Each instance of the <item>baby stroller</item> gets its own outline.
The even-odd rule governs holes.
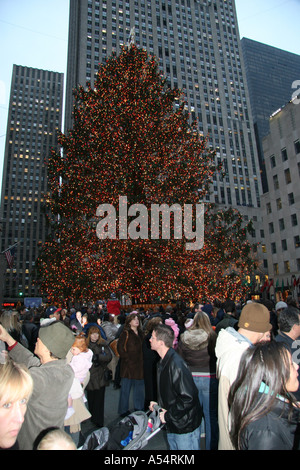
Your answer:
[[[106,427],[104,427],[92,432],[87,438],[80,450],[139,450],[145,448],[149,440],[161,430],[163,426],[160,421],[159,414],[160,408],[156,405],[153,412],[136,411],[123,418],[111,431]]]

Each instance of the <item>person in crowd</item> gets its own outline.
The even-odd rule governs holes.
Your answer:
[[[99,328],[96,326],[91,326],[88,331],[87,344],[88,348],[92,351],[93,355],[92,360],[92,365],[90,369],[90,378],[86,388],[87,398],[89,411],[91,414],[91,420],[97,427],[103,427],[104,423],[104,411],[105,389],[109,384],[105,377],[105,371],[112,358],[112,352],[108,346],[107,341],[102,338]]]
[[[275,309],[277,316],[278,317],[281,311],[286,308],[288,307],[287,303],[283,301],[280,301],[276,303],[275,308]]]
[[[18,435],[24,421],[24,417],[27,410],[27,405],[33,390],[33,381],[31,376],[25,366],[16,363],[8,359],[4,364],[0,364],[0,449],[19,450],[18,439]]]
[[[236,381],[231,386],[229,394],[229,411],[230,435],[235,449],[242,450],[299,450],[299,430],[300,410],[293,393],[298,390],[299,385],[298,378],[298,365],[293,363],[291,355],[283,343],[273,341],[266,343],[259,343],[248,348],[241,357]]]
[[[22,328],[22,332],[25,336],[28,342],[28,349],[33,353],[34,351],[38,336],[39,328],[34,322],[34,314],[32,311],[28,311],[23,315]]]
[[[33,450],[40,450],[40,451],[44,450],[48,451],[65,450],[69,451],[72,450],[78,450],[74,442],[70,436],[66,432],[61,429],[55,427],[51,427],[43,431],[37,438],[33,446]]]
[[[1,315],[0,318],[0,323],[7,331],[10,335],[15,341],[22,342],[26,348],[28,345],[28,343],[26,339],[24,343],[24,338],[22,338],[22,324],[20,320],[19,322],[19,316],[17,311],[4,310]]]
[[[222,319],[217,323],[215,331],[217,335],[219,333],[221,329],[225,329],[229,327],[233,327],[234,329],[238,322],[238,321],[235,315],[236,309],[235,302],[230,299],[226,300],[223,307],[224,313],[224,315]]]
[[[181,357],[172,347],[174,339],[174,332],[168,325],[162,324],[154,327],[150,340],[151,348],[157,352],[161,359],[158,365],[158,404],[162,409],[159,415],[161,422],[166,424],[167,430],[167,437],[170,450],[200,450],[200,428],[202,417],[202,410],[199,401],[197,388],[193,380],[192,375],[186,364]],[[150,403],[150,410],[153,411],[155,403],[154,401]]]
[[[151,349],[150,339],[152,334],[153,328],[157,325],[162,323],[162,320],[160,316],[158,316],[149,319],[144,330],[143,352],[144,370],[145,397],[145,403],[144,410],[148,409],[151,401],[157,401],[157,364],[160,358],[157,352]]]
[[[46,310],[40,321],[41,325],[43,324],[50,323],[56,321],[60,321],[60,311],[61,309],[54,306],[51,306],[46,309]]]
[[[299,363],[300,357],[300,348],[298,340],[300,336],[300,312],[297,308],[289,306],[281,311],[278,318],[278,322],[279,330],[277,336],[275,337],[275,341],[283,343],[287,348],[290,352],[293,358],[294,362]],[[293,393],[300,403],[300,391],[299,389]],[[298,379],[300,382],[300,378],[299,374],[300,372],[298,369]]]
[[[72,368],[74,372],[74,378],[73,383],[71,389],[69,393],[68,405],[69,405],[68,411],[65,419],[67,419],[74,413],[73,404],[73,399],[79,398],[84,395],[83,386],[89,374],[89,370],[92,365],[92,359],[93,353],[87,346],[87,341],[85,335],[79,334],[75,339],[71,349],[72,357],[69,363]]]
[[[70,328],[77,334],[81,333],[82,332],[84,327],[82,319],[83,319],[83,315],[81,311],[76,311],[76,313],[75,318],[72,318],[70,322]]]
[[[243,353],[250,346],[261,341],[270,340],[272,326],[270,323],[270,314],[267,308],[261,304],[254,302],[244,305],[239,319],[237,332],[232,326],[221,330],[218,335],[216,344],[217,370],[217,378],[219,379],[218,398],[218,411],[219,439],[218,450],[232,450],[233,448],[228,429],[228,395],[230,386],[235,381],[240,360]]]
[[[180,330],[178,326],[175,322],[173,318],[166,318],[164,321],[164,323],[172,328],[174,332],[174,340],[172,348],[177,349]]]
[[[87,314],[87,324],[86,322],[82,330],[82,331],[87,337],[90,327],[95,326],[98,328],[102,338],[105,340],[107,340],[106,334],[104,330],[101,325],[101,319],[94,313],[89,313],[91,314]]]
[[[21,450],[32,450],[34,441],[38,434],[44,429],[51,426],[63,427],[68,405],[68,396],[74,377],[74,373],[71,367],[67,364],[66,356],[74,341],[74,336],[70,329],[60,322],[55,321],[40,327],[34,354],[20,344],[0,325],[0,339],[6,343],[10,358],[17,363],[26,365],[33,380],[33,391],[30,399],[28,403],[27,411],[24,422],[20,431],[18,440]]]
[[[117,323],[115,323],[115,319],[119,318],[119,316],[115,317],[117,316],[110,314],[106,311],[103,314],[103,320],[101,324],[101,328],[102,327],[107,338],[107,340],[109,344],[116,339],[116,337],[118,333],[119,328]],[[114,351],[112,346],[113,356],[113,357],[109,364],[109,368],[110,368],[112,372],[112,377],[114,381],[115,379],[116,369],[118,362],[119,358],[117,354],[115,354],[116,350]]]
[[[195,315],[192,325],[181,335],[177,351],[182,357],[188,366],[192,373],[193,378],[198,391],[199,400],[203,410],[205,425],[205,444],[206,450],[217,450],[218,446],[218,381],[216,377],[216,363],[215,348],[217,336],[206,313],[200,311]]]
[[[119,315],[121,310],[121,306],[120,302],[117,298],[115,293],[112,293],[110,299],[108,299],[106,307],[109,314],[118,315]]]
[[[114,320],[115,316],[106,312],[103,315],[103,320],[101,324],[102,327],[106,335],[107,339],[109,343],[116,338],[116,336],[118,332],[118,327],[116,323],[114,323]]]
[[[131,390],[133,387],[133,405],[135,410],[143,410],[145,393],[143,369],[143,334],[139,317],[137,313],[131,312],[126,318],[123,330],[118,341],[117,347],[120,357],[120,369],[121,385],[118,411],[120,416],[126,416],[129,412],[129,399]]]

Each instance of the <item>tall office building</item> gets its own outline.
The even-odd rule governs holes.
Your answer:
[[[183,88],[186,98],[186,107],[193,119],[198,119],[200,132],[208,137],[210,146],[217,150],[216,159],[223,161],[226,174],[224,179],[215,176],[212,193],[207,200],[221,204],[237,206],[248,215],[252,209],[260,206],[261,180],[253,126],[234,0],[144,0],[71,0],[70,5],[68,64],[67,69],[67,89],[65,115],[65,132],[72,128],[72,109],[73,99],[72,90],[79,84],[85,86],[88,81],[92,86],[100,63],[104,63],[109,56],[114,53],[119,54],[121,46],[127,44],[134,27],[135,43],[157,57],[160,68],[172,87]]]
[[[43,208],[47,191],[47,177],[44,162],[45,157],[49,156],[51,147],[57,148],[57,131],[62,129],[63,74],[44,70],[14,65],[13,69],[6,138],[0,217],[2,226],[1,239],[1,252],[16,244],[15,249],[14,264],[10,269],[4,257],[1,257],[1,267],[4,272],[1,288],[3,298],[13,300],[26,296],[34,296],[38,294],[32,283],[31,272],[38,254],[39,244],[45,240],[47,229]]]
[[[269,134],[270,130],[269,120],[271,115],[290,101],[295,90],[292,87],[295,81],[299,80],[300,76],[300,55],[288,52],[244,37],[241,41],[251,105],[258,150],[259,159],[262,172],[263,189],[265,193],[268,189],[267,178],[265,172],[265,163],[263,151],[263,138]]]
[[[300,95],[277,111],[270,119],[270,134],[263,139],[263,149],[265,157],[268,180],[269,191],[262,196],[262,208],[265,214],[262,227],[265,235],[264,249],[268,262],[270,279],[274,281],[273,290],[278,286],[277,297],[282,287],[292,292],[298,301],[299,282],[295,287],[294,283],[300,279],[300,236],[299,232],[300,218],[300,184]]]

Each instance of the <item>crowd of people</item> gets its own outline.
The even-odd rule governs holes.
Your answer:
[[[134,410],[153,410],[157,403],[160,409],[159,418],[165,426],[169,450],[201,450],[204,441],[206,450],[264,449],[290,450],[299,448],[300,391],[299,387],[300,319],[299,305],[291,298],[275,303],[265,300],[237,303],[232,300],[196,303],[191,306],[182,302],[166,306],[159,305],[147,309],[134,307],[123,309],[117,297],[113,294],[110,299],[74,308],[59,308],[52,306],[33,310],[24,308],[18,311],[2,311],[0,318],[0,449],[42,450],[51,449],[76,450],[82,444],[81,423],[88,419],[98,428],[104,427],[105,392],[110,383],[119,393],[119,401],[116,407],[116,416],[121,419],[130,414],[131,394]]]

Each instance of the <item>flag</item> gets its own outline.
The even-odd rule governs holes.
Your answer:
[[[12,269],[14,260],[15,251],[15,247],[13,247],[8,249],[4,252],[9,268]]]
[[[261,293],[268,287],[269,283],[268,279],[266,279],[264,284],[261,288]]]
[[[274,284],[274,280],[272,279],[269,284],[268,288],[267,289],[268,294],[270,290],[270,289]]]

